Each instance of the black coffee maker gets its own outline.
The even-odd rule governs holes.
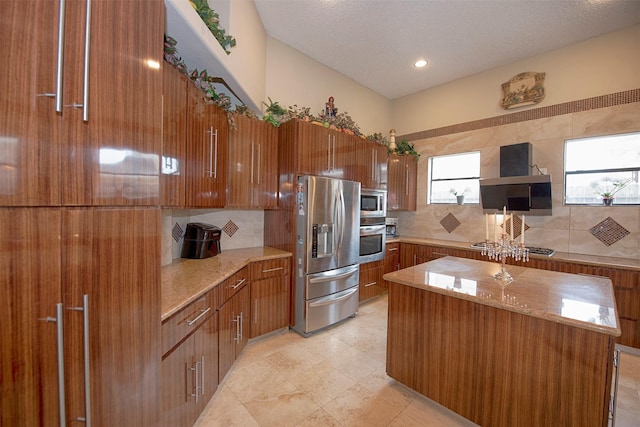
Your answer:
[[[221,234],[221,229],[214,225],[202,223],[188,223],[185,234],[184,239],[181,256],[183,258],[202,259],[212,257],[221,252],[220,240]]]

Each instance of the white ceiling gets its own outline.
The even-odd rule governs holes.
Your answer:
[[[390,99],[394,99],[457,79],[494,68],[633,25],[640,22],[640,0],[254,0],[267,34]],[[429,66],[417,71],[413,66],[415,60],[422,57],[429,61]]]

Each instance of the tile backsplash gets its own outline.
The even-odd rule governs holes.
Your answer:
[[[263,234],[264,226],[263,211],[223,210],[206,210],[202,209],[184,210],[175,210],[163,209],[162,214],[162,265],[170,264],[173,260],[180,257],[183,241],[180,230],[184,233],[187,223],[194,222],[201,222],[214,225],[222,229],[221,238],[221,250],[263,246]]]
[[[413,141],[416,149],[421,155],[418,166],[417,189],[417,210],[413,212],[390,213],[399,218],[398,230],[401,235],[466,242],[478,242],[484,240],[484,218],[481,207],[477,204],[453,205],[427,205],[428,160],[430,156],[457,153],[477,150],[481,152],[481,177],[492,178],[499,176],[499,146],[530,142],[533,148],[533,163],[547,169],[552,178],[553,216],[526,216],[526,245],[550,248],[560,252],[640,259],[640,210],[638,206],[566,206],[563,199],[564,187],[564,140],[573,138],[640,131],[640,102],[626,104],[572,113],[432,137]],[[618,224],[615,238],[592,233],[592,229],[604,221],[608,224]],[[461,223],[455,227],[450,226],[449,213]]]

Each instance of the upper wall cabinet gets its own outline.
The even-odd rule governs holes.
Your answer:
[[[208,103],[204,97],[204,93],[193,84],[189,84],[187,92],[188,100],[187,144],[185,169],[186,177],[186,206],[197,208],[225,208],[225,203],[227,164],[228,126],[227,115],[225,111],[213,104]]]
[[[161,129],[161,74],[158,66],[163,56],[164,7],[161,0],[129,2],[101,2],[36,0],[20,2],[2,2],[0,17],[0,36],[6,41],[5,61],[16,66],[5,67],[0,82],[0,206],[81,205],[150,205],[159,203],[159,160]]]
[[[266,122],[240,115],[234,115],[235,126],[229,130],[227,191],[226,206],[236,208],[273,208],[277,206],[278,165],[277,163],[278,135],[277,128]]]
[[[359,177],[358,181],[360,181],[363,188],[380,189],[384,190],[387,189],[387,146],[366,140],[357,141],[359,147],[357,151],[356,161],[358,165]]]
[[[161,205],[167,207],[185,207],[185,161],[187,138],[187,90],[190,83],[185,75],[169,64],[163,62],[163,118],[162,153],[160,165]]]
[[[417,160],[413,155],[401,156],[394,154],[389,156],[388,161],[388,192],[387,205],[388,211],[416,211],[417,168]]]

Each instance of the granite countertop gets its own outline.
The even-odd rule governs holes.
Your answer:
[[[492,276],[502,268],[499,263],[446,256],[432,261],[383,275],[385,280],[454,297],[551,321],[603,333],[617,337],[621,335],[612,284],[608,278],[562,273],[509,265],[505,268],[513,276],[513,282],[503,288]]]
[[[238,271],[252,262],[287,257],[293,255],[288,252],[268,247],[249,248],[226,250],[213,257],[205,259],[176,259],[171,264],[161,267],[161,309],[163,321],[190,303],[196,300],[202,295]]]
[[[625,258],[611,257],[581,254],[575,254],[556,251],[551,257],[543,255],[530,254],[530,258],[535,258],[548,259],[571,262],[604,267],[604,266],[621,268],[640,271],[640,260]],[[480,248],[471,248],[472,242],[461,242],[445,240],[431,239],[407,236],[400,236],[391,238],[387,237],[386,241],[389,243],[394,242],[399,242],[420,244],[447,247],[458,249],[468,249],[480,251]]]

